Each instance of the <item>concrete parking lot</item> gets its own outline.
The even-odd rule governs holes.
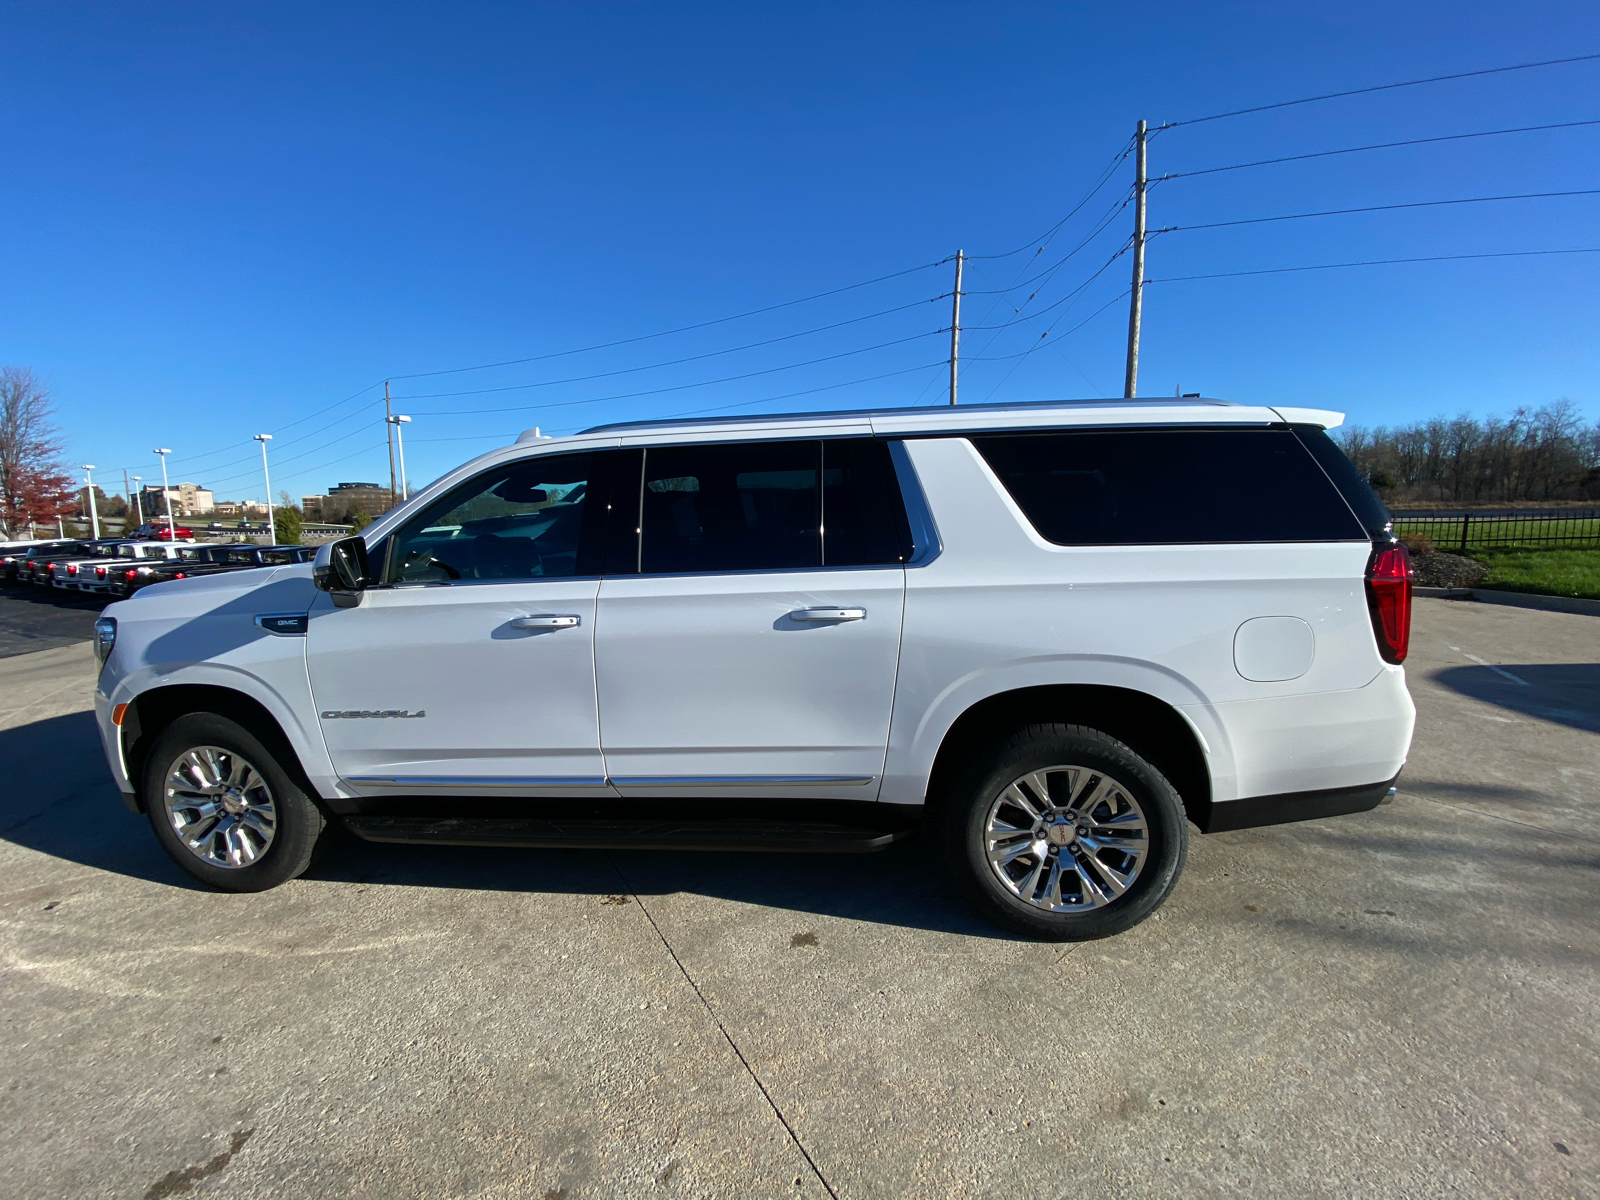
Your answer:
[[[1116,939],[1067,947],[1018,941],[972,919],[915,842],[866,858],[454,850],[345,843],[307,878],[262,896],[211,895],[174,868],[109,785],[89,714],[93,655],[77,640],[0,661],[0,1193],[9,1197],[216,1197],[961,1196],[1600,1196],[1600,618],[1420,599],[1409,671],[1420,725],[1398,798],[1368,814],[1194,839],[1187,875],[1158,917]]]

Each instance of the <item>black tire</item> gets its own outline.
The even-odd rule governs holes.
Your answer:
[[[1174,788],[1157,769],[1116,738],[1090,727],[1052,723],[1034,725],[1018,730],[985,755],[978,756],[941,800],[940,826],[946,861],[962,891],[985,916],[1002,926],[1033,938],[1064,941],[1090,940],[1124,932],[1153,913],[1173,890],[1187,857],[1188,827],[1182,803]],[[1074,840],[1064,847],[1020,834],[1000,847],[1043,846],[1046,852],[1023,852],[1003,866],[991,866],[987,828],[992,806],[1002,804],[1002,793],[1029,774],[1068,765],[1102,773],[1116,784],[1115,792],[1098,811],[1107,821],[1096,829],[1057,817],[1054,823],[1072,826],[1059,835]],[[1121,805],[1124,815],[1142,811],[1147,846],[1123,892],[1107,900],[1108,883],[1095,896],[1098,907],[1088,907],[1090,892],[1081,874],[1102,880],[1121,878],[1103,869],[1105,861],[1125,868],[1135,863],[1132,853],[1117,849],[1094,851],[1103,858],[1086,862],[1083,873],[1068,875],[1073,862],[1083,862],[1086,844],[1074,836],[1087,828],[1091,838],[1110,827],[1110,815]],[[1048,897],[1032,903],[1020,893],[1043,894],[1025,879],[1008,886],[1001,878],[1010,871],[1032,878],[1035,864],[1043,881],[1051,880],[1052,862],[1063,863],[1054,898],[1066,906],[1068,895],[1078,899],[1068,912],[1047,908]],[[1047,775],[1057,805],[1076,778],[1065,771]],[[1009,805],[1001,811],[1012,824],[1023,810]]]
[[[328,819],[297,778],[300,771],[286,748],[273,749],[233,720],[215,713],[205,712],[183,715],[171,723],[156,739],[146,758],[143,785],[145,808],[158,841],[177,865],[197,880],[221,891],[252,892],[267,890],[303,874],[330,835]],[[215,865],[181,838],[167,803],[168,775],[186,753],[210,747],[223,752],[223,762],[242,760],[259,775],[271,806],[271,836],[253,860],[237,866]],[[254,846],[262,840],[253,827],[240,833]],[[262,799],[262,788],[253,788],[253,798]]]

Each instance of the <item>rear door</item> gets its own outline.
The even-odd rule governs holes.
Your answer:
[[[623,533],[599,590],[596,663],[602,741],[610,782],[625,795],[875,798],[881,778],[899,654],[905,579],[891,470],[885,445],[866,438],[667,446],[631,452],[640,502],[617,515]]]

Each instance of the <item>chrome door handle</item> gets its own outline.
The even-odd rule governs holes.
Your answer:
[[[581,618],[576,615],[555,615],[545,614],[513,618],[510,622],[510,626],[515,629],[558,629],[576,627],[581,624]]]
[[[866,609],[859,607],[817,607],[792,611],[788,615],[791,620],[809,622],[840,622],[862,620],[866,615]]]

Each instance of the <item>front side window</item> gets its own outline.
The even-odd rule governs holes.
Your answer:
[[[585,523],[586,497],[599,454],[582,453],[538,457],[501,465],[447,493],[395,534],[385,557],[387,583],[400,584],[537,579],[594,573],[580,552]]]

